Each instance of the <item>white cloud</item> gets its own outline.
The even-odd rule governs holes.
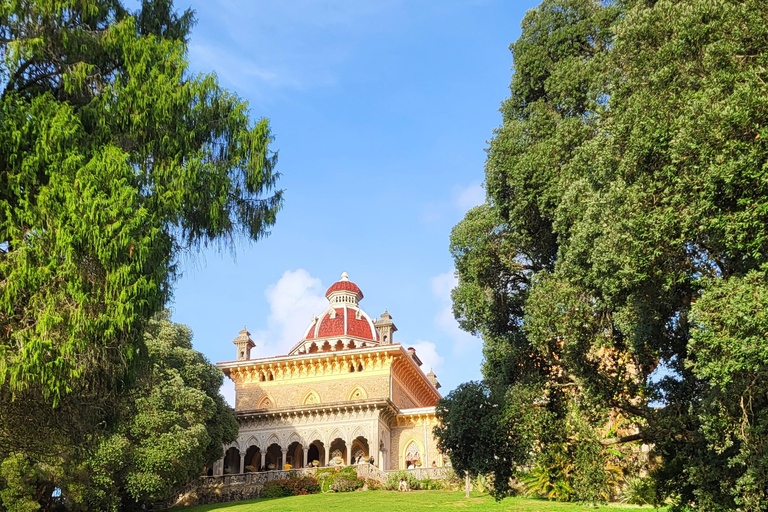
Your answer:
[[[223,383],[220,389],[220,393],[222,394],[226,401],[231,407],[235,408],[235,389],[234,382],[228,378],[224,378]]]
[[[305,269],[298,269],[294,271],[286,271],[277,282],[269,286],[265,292],[270,310],[267,321],[268,329],[257,332],[252,336],[257,345],[256,357],[263,357],[267,354],[286,354],[293,345],[300,341],[311,321],[312,315],[318,315],[326,309],[328,302],[324,295],[325,290],[320,279],[313,277]]]
[[[474,207],[483,204],[486,199],[486,193],[482,184],[478,182],[474,182],[464,187],[454,187],[454,206],[458,209],[465,212]]]
[[[251,354],[251,358],[260,358],[269,356],[286,354],[300,340],[311,321],[312,316],[321,314],[329,304],[324,295],[325,290],[320,279],[312,277],[305,269],[284,272],[278,281],[267,288],[265,293],[269,307],[269,314],[267,320],[268,329],[252,332],[251,337],[257,345]],[[229,404],[235,406],[235,394],[234,385],[231,380],[225,379],[221,392]]]
[[[460,329],[452,311],[451,290],[457,286],[458,280],[453,271],[443,273],[432,278],[431,285],[433,295],[441,304],[441,309],[435,318],[435,322],[439,329],[441,330],[453,340],[453,350],[454,354],[463,354],[476,351],[478,346],[481,342],[480,339]]]
[[[426,374],[431,369],[438,373],[444,361],[444,358],[438,354],[435,343],[424,340],[418,340],[417,342],[411,345],[416,351],[417,355],[423,364],[422,368]]]

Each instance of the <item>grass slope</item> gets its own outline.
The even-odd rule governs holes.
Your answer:
[[[463,492],[437,491],[414,491],[406,493],[391,491],[369,491],[361,492],[300,496],[270,499],[261,499],[173,509],[174,512],[303,512],[310,511],[325,512],[362,510],[368,512],[430,511],[455,510],[466,512],[606,512],[652,511],[653,507],[644,507],[616,504],[596,506],[588,504],[549,502],[551,501],[520,498],[509,498],[497,503],[490,496],[472,493],[470,498],[466,499]]]

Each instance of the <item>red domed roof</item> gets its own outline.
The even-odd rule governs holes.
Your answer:
[[[359,287],[354,283],[350,281],[339,281],[330,286],[326,292],[326,298],[333,292],[338,291],[348,291],[353,292],[359,294],[361,300],[363,298],[363,294]]]
[[[326,293],[329,303],[327,309],[318,317],[313,318],[301,341],[291,349],[290,354],[318,351],[334,350],[340,350],[339,343],[345,348],[359,348],[380,344],[380,337],[373,320],[358,306],[358,301],[363,298],[362,292],[358,286],[349,280],[348,276],[345,271],[339,281],[330,286]]]
[[[342,275],[340,280],[329,287],[325,294],[326,298],[332,293],[338,291],[347,291],[352,292],[358,294],[358,301],[364,297],[362,292],[358,286],[354,282],[349,281],[346,271]]]

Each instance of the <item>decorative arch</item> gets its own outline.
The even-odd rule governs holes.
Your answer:
[[[348,395],[348,400],[359,400],[368,398],[367,393],[363,387],[358,385],[353,388]]]
[[[269,447],[273,444],[275,444],[281,447],[281,450],[283,446],[279,438],[276,434],[272,434],[268,439],[265,444],[265,447]]]
[[[257,405],[256,409],[266,409],[275,408],[276,404],[275,400],[269,395],[265,394],[265,395],[261,397]]]
[[[315,428],[309,435],[307,438],[307,441],[310,442],[314,440],[318,440],[322,442],[326,442],[324,438],[321,434],[319,430]]]
[[[289,445],[295,442],[300,443],[298,444],[304,445],[304,441],[298,433],[294,432],[289,437],[287,441],[288,446]]]
[[[363,437],[367,439],[368,438],[368,434],[367,433],[362,427],[358,426],[355,430],[351,437],[354,439],[358,437]]]
[[[247,448],[253,445],[258,446],[260,446],[259,442],[255,436],[253,435],[252,434],[242,446],[245,448]]]
[[[408,469],[408,462],[416,462],[423,463],[424,451],[424,447],[418,439],[414,437],[409,437],[401,446],[401,450],[402,458],[405,469]]]
[[[315,390],[311,389],[304,396],[302,400],[302,404],[317,404],[322,403],[319,394]]]
[[[342,431],[338,428],[336,428],[327,439],[331,442],[336,439],[338,438],[343,440],[346,441],[346,437]]]

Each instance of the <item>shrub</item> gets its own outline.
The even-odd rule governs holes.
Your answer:
[[[390,474],[385,485],[385,489],[390,490],[398,490],[399,485],[401,478],[405,477],[410,490],[416,490],[421,488],[420,483],[412,474],[406,472],[401,470],[396,473]]]
[[[419,481],[419,488],[425,490],[442,490],[445,486],[443,480],[435,480],[428,478],[426,478]]]
[[[364,485],[367,486],[368,491],[369,490],[380,490],[384,488],[383,484],[378,480],[366,478],[363,478]]]
[[[364,484],[364,480],[361,478],[350,479],[345,477],[337,477],[334,482],[330,487],[332,491],[339,492],[351,492],[362,488]]]
[[[487,493],[491,490],[491,483],[486,475],[482,474],[478,474],[476,478],[473,483],[474,490],[482,494]]]
[[[315,494],[320,491],[320,486],[317,479],[313,477],[301,477],[303,478],[280,479],[267,482],[262,489],[260,496],[263,498],[273,498],[302,495]]]
[[[320,483],[320,488],[322,492],[351,492],[362,488],[365,484],[365,479],[358,478],[356,469],[353,467],[345,467],[343,468],[327,468],[319,469],[316,474],[317,479]]]
[[[636,477],[628,477],[625,481],[620,500],[623,503],[639,505],[657,505],[656,493],[656,489],[654,480],[650,478]]]

